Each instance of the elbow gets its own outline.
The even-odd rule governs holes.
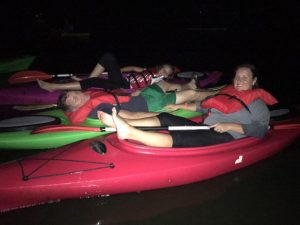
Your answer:
[[[265,137],[266,134],[268,130],[268,126],[261,126],[263,125],[257,126],[252,126],[247,124],[243,124],[245,125],[242,125],[243,130],[245,135],[248,136],[259,138],[261,138]]]

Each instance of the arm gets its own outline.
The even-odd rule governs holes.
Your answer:
[[[188,110],[192,111],[196,111],[196,104],[194,101],[193,103],[189,103],[175,104],[171,104],[166,106],[165,109],[169,111],[174,111],[180,109]]]
[[[145,69],[144,68],[136,66],[126,66],[121,68],[121,72],[141,72]]]
[[[252,113],[251,114],[251,123],[249,124],[242,124],[243,129],[246,135],[260,138],[264,137],[269,128],[270,116],[270,112],[268,108],[264,102],[260,100],[256,100],[249,105],[249,108]]]
[[[208,127],[215,129],[214,130],[217,132],[221,133],[229,131],[233,131],[241,134],[245,134],[244,130],[241,124],[235,123],[218,123],[214,124]]]
[[[157,83],[164,92],[173,91],[179,91],[192,89],[196,89],[196,85],[193,85],[191,82],[186,84],[179,84],[168,82],[164,80],[162,80]]]
[[[141,92],[141,90],[136,90],[130,94],[132,95],[130,96],[138,96]]]
[[[265,136],[265,135],[268,130],[270,115],[270,113],[267,107],[264,102],[260,100],[256,100],[249,105],[248,106],[251,112],[251,114],[249,114],[250,118],[250,123],[231,123],[233,122],[227,123],[223,122],[221,123],[217,123],[210,126],[212,129],[213,127],[216,132],[224,133],[222,132],[232,131],[249,136],[261,138]]]

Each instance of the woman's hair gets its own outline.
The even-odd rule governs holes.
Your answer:
[[[238,69],[243,68],[247,68],[252,72],[253,78],[253,79],[256,78],[256,81],[253,86],[253,89],[259,88],[258,79],[258,74],[256,66],[255,66],[252,64],[241,64],[237,66],[234,71],[235,73]]]
[[[172,72],[169,76],[171,78],[178,72],[178,68],[177,67],[173,65],[168,63],[163,63],[165,64],[161,64],[153,67],[156,71],[158,71],[164,67],[165,66],[169,66],[171,68]]]
[[[70,105],[69,107],[66,103],[66,100],[68,96],[68,92],[66,92],[68,91],[64,92],[58,97],[57,106],[59,108],[66,112],[71,111]]]

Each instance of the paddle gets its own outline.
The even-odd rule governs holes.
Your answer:
[[[75,74],[49,74],[45,72],[39,71],[29,70],[25,70],[27,71],[21,71],[14,74],[8,79],[9,84],[13,84],[24,83],[32,82],[38,80],[44,80],[54,78],[68,78],[74,76]],[[85,75],[89,75],[87,74],[76,74],[77,75],[75,76]]]
[[[56,132],[61,132],[80,131],[101,132],[115,132],[116,130],[115,128],[109,127],[90,127],[86,126],[66,125],[50,125],[48,126],[44,126],[36,129],[31,132],[33,134],[43,133]],[[136,127],[137,129],[151,131],[155,131],[164,130],[173,131],[177,130],[177,131],[198,130],[206,130],[210,129],[209,126],[200,125],[198,126],[176,126],[156,127]]]
[[[17,105],[13,107],[13,109],[21,111],[29,111],[40,110],[49,109],[57,107],[57,104],[46,104],[42,105]]]
[[[183,72],[180,72],[176,74],[177,77],[184,78],[189,78],[187,79],[195,78],[199,78],[204,76],[204,73],[195,71],[187,71]]]

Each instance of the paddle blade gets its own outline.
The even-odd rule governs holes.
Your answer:
[[[176,74],[178,76],[176,77],[185,78],[190,78],[188,79],[195,78],[199,78],[204,76],[204,73],[195,71],[186,71],[184,72],[180,72]]]
[[[42,80],[51,79],[53,76],[47,73],[39,71],[33,71],[27,70],[29,71],[21,71],[14,74],[8,79],[9,84],[15,84],[32,82],[38,80],[36,79]]]
[[[67,132],[82,131],[99,132],[102,130],[98,127],[78,126],[74,125],[73,125],[51,125],[47,126],[43,126],[36,129],[31,132],[31,134],[47,133],[52,132]]]
[[[38,105],[34,104],[32,105],[15,105],[13,108],[13,109],[21,111],[31,111],[40,110],[49,109],[57,107],[57,105],[55,104],[44,104]]]

